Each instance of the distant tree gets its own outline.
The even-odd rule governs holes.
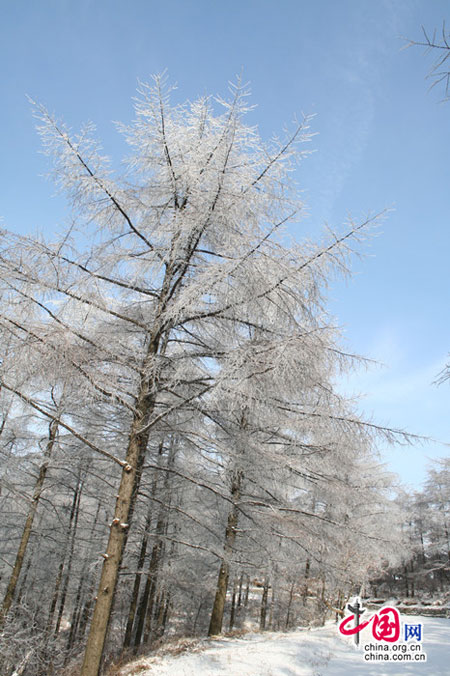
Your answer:
[[[444,459],[435,461],[435,466],[429,470],[429,476],[425,484],[423,494],[429,508],[429,520],[428,543],[429,551],[437,555],[442,564],[443,569],[448,573],[450,564],[450,459]]]
[[[385,576],[381,576],[373,583],[377,594],[387,593],[424,598],[438,594],[448,594],[450,578],[450,463],[448,459],[435,460],[429,470],[423,489],[412,494],[401,492],[396,501],[403,516],[402,534],[400,539],[402,546],[399,552],[402,561],[396,563],[391,559],[391,566],[386,565]]]

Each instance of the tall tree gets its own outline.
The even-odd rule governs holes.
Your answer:
[[[183,412],[203,421],[203,442],[197,445],[198,453],[215,457],[225,478],[219,490],[206,481],[203,486],[233,507],[226,517],[225,548],[217,557],[226,568],[233,549],[238,510],[265,514],[276,506],[279,514],[286,508],[286,496],[273,490],[269,471],[291,456],[295,473],[322,436],[362,425],[333,391],[332,380],[344,356],[337,347],[335,333],[325,311],[321,293],[331,272],[345,269],[350,246],[372,222],[350,223],[342,235],[333,235],[322,243],[286,246],[277,232],[302,209],[289,179],[293,165],[302,155],[300,144],[308,139],[306,120],[285,139],[263,144],[255,129],[243,123],[248,108],[246,87],[237,84],[230,101],[204,99],[172,107],[162,79],[157,77],[153,87],[142,86],[133,125],[119,127],[133,151],[124,177],[116,179],[92,134],[92,125],[76,136],[39,106],[35,106],[45,147],[54,160],[55,179],[72,201],[75,224],[52,242],[3,233],[0,266],[1,290],[6,301],[0,316],[1,332],[13,345],[2,365],[2,387],[42,420],[46,419],[119,468],[118,486],[81,675],[98,676],[117,583],[148,454],[152,453],[163,433],[183,436],[179,414]],[[55,413],[43,395],[44,388],[71,382],[71,408]],[[245,410],[252,410],[249,431],[241,419]],[[185,481],[196,482],[192,474],[183,473]],[[214,442],[207,441],[209,430],[214,429]],[[253,497],[248,487],[257,485]]]

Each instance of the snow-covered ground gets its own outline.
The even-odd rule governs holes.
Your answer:
[[[286,634],[275,633],[253,634],[238,638],[207,641],[198,652],[186,652],[177,656],[154,657],[138,660],[130,671],[123,669],[122,674],[132,673],[141,676],[344,676],[351,674],[362,676],[412,675],[417,676],[450,676],[450,619],[414,616],[410,615],[402,618],[409,623],[423,623],[422,649],[427,655],[427,662],[369,662],[364,659],[364,648],[356,649],[350,639],[340,638],[335,624],[329,624],[321,628],[291,632]],[[370,642],[370,635],[362,639],[362,643]]]

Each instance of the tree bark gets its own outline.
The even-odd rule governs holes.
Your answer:
[[[122,471],[121,481],[115,507],[114,516],[110,528],[110,532],[107,550],[103,555],[104,561],[92,620],[80,676],[98,676],[100,668],[118,575],[126,540],[126,535],[136,496],[149,436],[148,422],[154,406],[154,401],[148,382],[141,381],[140,390],[136,402],[136,408],[129,437],[128,448]],[[156,355],[158,344],[150,344],[148,357]]]

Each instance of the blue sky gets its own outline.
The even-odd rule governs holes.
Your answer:
[[[36,136],[27,94],[45,104],[75,128],[89,119],[96,123],[105,150],[119,160],[124,149],[111,121],[130,121],[137,82],[166,69],[172,82],[177,84],[176,101],[208,93],[226,94],[228,81],[242,71],[251,84],[253,102],[257,106],[251,117],[265,139],[303,113],[313,114],[311,148],[315,151],[299,167],[297,179],[307,206],[307,216],[291,230],[296,237],[319,235],[324,224],[339,228],[349,214],[357,218],[392,207],[377,236],[363,247],[364,257],[353,262],[354,275],[349,282],[337,281],[330,286],[330,302],[348,349],[380,360],[385,366],[353,374],[342,386],[349,392],[365,392],[359,407],[376,421],[450,442],[449,385],[432,385],[450,350],[448,253],[450,249],[448,176],[450,103],[439,103],[443,92],[427,90],[430,83],[425,78],[432,60],[419,49],[402,49],[406,38],[421,38],[421,24],[431,30],[450,17],[446,0],[230,0],[226,2],[199,0],[38,0],[0,0],[0,70],[2,104],[0,108],[0,215],[5,226],[21,232],[52,231],[68,217],[65,202],[42,176],[49,169]],[[408,483],[417,487],[424,479],[428,458],[448,455],[448,447],[438,442],[420,447],[381,449],[389,467]]]

